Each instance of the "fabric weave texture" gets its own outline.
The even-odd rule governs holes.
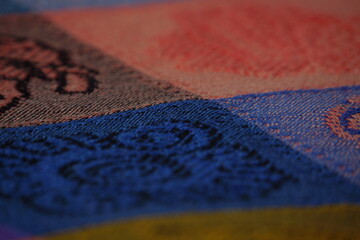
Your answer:
[[[350,0],[311,1],[279,0],[228,0],[224,1],[206,0],[171,1],[133,0],[101,0],[51,1],[8,0],[0,2],[0,240],[130,239],[247,239],[261,240],[284,239],[360,239],[360,3]]]

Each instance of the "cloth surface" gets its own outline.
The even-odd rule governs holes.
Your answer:
[[[276,0],[229,0],[155,1],[149,0],[57,1],[3,0],[0,6],[0,240],[113,239],[360,239],[360,2],[349,0],[314,1]]]

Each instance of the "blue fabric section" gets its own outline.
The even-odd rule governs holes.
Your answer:
[[[178,0],[0,0],[0,14],[9,13],[15,13],[34,12],[50,10],[68,9],[72,8],[87,7],[103,7],[117,5],[127,5],[140,4],[152,2],[180,1]]]
[[[215,101],[227,107],[234,113],[249,121],[251,121],[275,137],[283,141],[290,146],[306,155],[310,158],[357,183],[360,183],[360,145],[360,130],[359,126],[354,128],[349,127],[349,121],[360,113],[360,86],[355,87],[346,87],[322,90],[294,91],[289,91],[273,93],[247,95],[226,99],[217,100]],[[338,118],[339,124],[331,124],[342,131],[342,133],[337,133],[329,126],[330,118],[335,120]],[[341,107],[342,110],[334,111],[336,107]],[[349,135],[349,137],[343,137],[344,133]]]
[[[236,207],[250,207],[318,204],[360,201],[360,189],[343,178],[310,160],[269,135],[254,125],[239,117],[215,102],[202,100],[193,100],[162,104],[141,109],[104,116],[58,124],[4,129],[0,129],[0,220],[26,232],[39,234],[106,220],[156,213]]]
[[[0,14],[15,13],[24,13],[29,11],[29,9],[22,4],[20,4],[16,2],[13,0],[1,0],[0,3]]]

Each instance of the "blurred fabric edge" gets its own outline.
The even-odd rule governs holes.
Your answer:
[[[0,0],[0,14],[23,13],[44,11],[48,10],[67,9],[71,8],[92,7],[119,5],[129,5],[146,3],[153,2],[179,1],[185,1],[183,0],[64,0],[60,1],[44,0]]]
[[[60,0],[1,0],[0,3],[0,14],[23,13],[34,12],[38,12],[50,10],[61,10],[75,8],[104,7],[108,7],[116,5],[121,6],[142,4],[153,3],[176,2],[191,1],[195,0]],[[318,8],[321,10],[331,9],[339,13],[343,12],[356,14],[360,12],[360,1],[354,0],[315,0],[317,1],[307,0],[300,1],[294,0],[252,0],[249,2],[257,2],[262,3],[266,2],[271,4],[274,3],[283,3],[293,5],[308,6]],[[226,3],[226,0],[222,1]]]
[[[172,239],[182,240],[197,239],[230,239],[234,240],[239,239],[266,240],[291,240],[310,239],[323,240],[330,239],[334,240],[353,239],[359,239],[360,209],[359,205],[347,204],[341,204],[337,205],[327,205],[315,207],[295,207],[273,208],[250,210],[232,210],[211,212],[193,213],[185,213],[176,215],[172,215],[145,217],[136,218],[125,221],[114,221],[58,233],[41,236],[26,235],[15,232],[8,232],[6,240],[74,240],[85,239],[89,240],[96,239],[130,239],[134,240],[141,239],[155,239],[159,240]]]

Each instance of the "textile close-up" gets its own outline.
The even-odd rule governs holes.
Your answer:
[[[147,240],[229,240],[360,240],[360,1],[348,0],[120,0],[0,0],[0,240],[97,240],[102,239]]]

